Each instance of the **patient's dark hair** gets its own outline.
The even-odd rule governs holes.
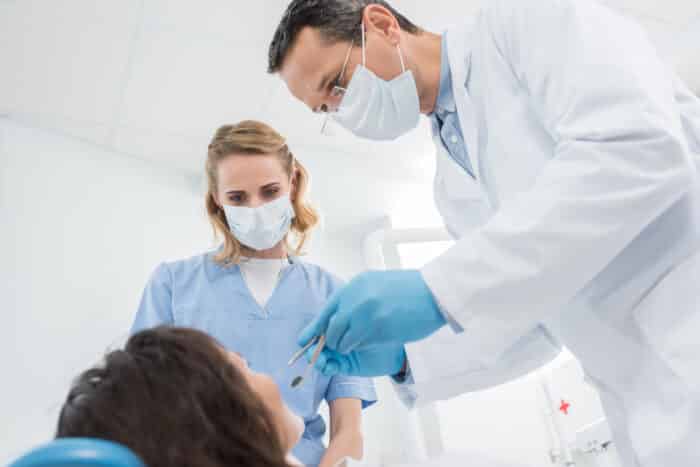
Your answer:
[[[110,352],[102,364],[83,372],[73,384],[59,417],[56,437],[90,437],[114,441],[128,447],[150,467],[214,467],[233,466],[288,467],[280,438],[271,415],[237,369],[230,363],[222,348],[214,339],[197,330],[171,327],[161,327],[137,333],[129,339],[124,349]]]

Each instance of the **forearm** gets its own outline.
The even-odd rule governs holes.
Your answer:
[[[320,467],[335,467],[343,458],[350,457],[357,460],[361,459],[363,455],[363,438],[360,430],[342,430],[332,436],[328,447],[320,463]]]

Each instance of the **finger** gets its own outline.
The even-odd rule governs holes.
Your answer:
[[[337,358],[333,359],[337,362],[338,368],[338,373],[349,376],[353,376],[356,372],[356,368],[354,367],[352,358],[350,355],[338,354]]]
[[[310,363],[312,362],[314,354],[318,346],[318,342],[308,348],[304,354],[304,356],[307,362]],[[326,351],[325,347],[321,352],[320,356],[319,357]]]
[[[367,349],[366,346],[374,344],[366,342],[369,332],[369,326],[354,326],[350,325],[344,335],[340,339],[337,345],[337,351],[343,354],[349,354],[354,351]]]
[[[328,364],[333,361],[335,357],[335,353],[326,348],[324,348],[319,355],[313,367],[320,372],[325,375]],[[313,355],[317,347],[316,344],[307,350],[305,354],[306,359],[309,363],[313,360]]]
[[[334,376],[340,373],[344,373],[344,370],[347,366],[346,361],[347,357],[327,348],[324,348],[320,355],[315,367],[325,376]]]
[[[331,377],[336,375],[340,373],[340,366],[339,364],[336,360],[332,359],[330,361],[329,359],[324,367],[323,373],[324,376]]]
[[[327,349],[324,349],[319,356],[314,367],[325,376],[331,377],[338,373],[339,366],[335,358],[335,354]]]
[[[302,346],[306,345],[309,341],[315,337],[326,333],[326,328],[327,330],[329,320],[337,313],[339,299],[336,293],[328,302],[320,314],[305,327],[298,336],[298,340],[297,341],[298,345]]]
[[[350,311],[347,309],[342,309],[335,314],[329,321],[326,331],[326,346],[333,350],[338,350],[338,344],[347,331],[352,317]]]
[[[314,365],[315,369],[322,373],[324,372],[326,365],[328,361],[328,357],[325,352],[326,351],[322,351],[319,355]]]

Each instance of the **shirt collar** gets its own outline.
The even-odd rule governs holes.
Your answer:
[[[224,246],[223,243],[210,252],[206,253],[206,257],[210,266],[216,273],[221,274],[226,274],[239,269],[237,265],[232,264],[227,266],[222,265],[214,260],[214,257],[223,250]],[[289,264],[284,266],[292,266],[300,263],[301,261],[299,257],[295,255],[290,254],[287,259]]]

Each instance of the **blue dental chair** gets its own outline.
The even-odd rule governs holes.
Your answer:
[[[60,438],[34,449],[9,465],[9,467],[146,467],[144,463],[129,449],[121,445],[104,440],[84,438]]]

